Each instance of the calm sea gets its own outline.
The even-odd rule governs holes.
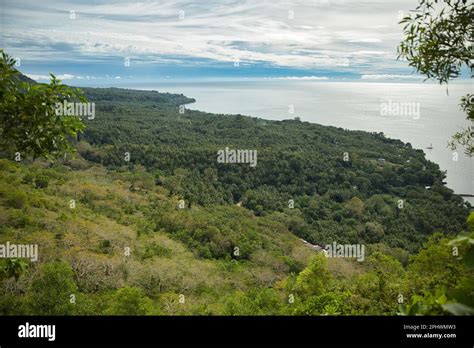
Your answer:
[[[128,86],[139,89],[153,89],[163,92],[182,93],[197,100],[186,108],[215,113],[249,115],[274,120],[280,120],[297,117],[304,121],[340,127],[353,130],[363,130],[373,132],[383,132],[386,136],[411,143],[413,147],[423,149],[430,160],[439,164],[440,168],[447,171],[447,186],[460,194],[474,194],[474,172],[473,159],[468,158],[459,148],[457,156],[446,146],[450,136],[467,125],[464,114],[458,107],[461,96],[473,91],[473,84],[454,84],[449,86],[449,96],[445,87],[434,84],[410,83],[370,83],[282,80],[261,80],[255,81],[185,82],[162,83],[150,85]],[[474,205],[474,199],[468,198],[470,202]]]

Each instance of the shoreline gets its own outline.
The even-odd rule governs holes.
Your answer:
[[[474,193],[465,192],[465,190],[458,190],[458,193],[449,182],[454,178],[448,179],[448,173],[450,168],[446,168],[438,161],[432,159],[428,150],[427,152],[425,147],[420,147],[414,146],[412,142],[390,135],[383,131],[373,131],[365,129],[342,127],[335,125],[330,125],[307,120],[302,120],[299,122],[307,122],[311,124],[315,124],[320,126],[346,130],[352,132],[363,132],[369,134],[382,133],[385,138],[402,142],[405,145],[409,143],[413,149],[423,151],[425,158],[430,161],[438,165],[440,171],[445,171],[447,183],[443,185],[452,190],[457,195],[463,198],[464,201],[474,205]],[[199,103],[199,99],[189,95],[185,91],[179,92],[156,88],[140,88],[128,86],[122,86],[118,87],[84,87],[87,88],[114,88],[139,91],[154,91],[158,93],[166,93],[180,95],[193,100],[180,105],[190,106],[189,110],[210,114],[219,115],[239,115],[246,117],[259,119],[265,122],[270,122],[295,121],[295,118],[281,119],[271,119],[267,117],[254,116],[244,113],[222,113],[211,111],[206,111],[202,109],[196,109],[192,107]],[[308,82],[331,83],[326,81],[305,81],[304,83]],[[281,80],[278,82],[288,82],[288,80]],[[369,82],[369,84],[375,84],[379,82]],[[410,85],[414,85],[411,82]],[[198,104],[197,107],[201,107]]]

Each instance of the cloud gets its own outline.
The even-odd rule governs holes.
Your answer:
[[[47,75],[37,74],[33,74],[25,73],[26,76],[34,80],[39,81],[49,81],[51,78],[51,76]],[[56,78],[60,80],[70,80],[76,78],[76,76],[71,74],[61,74],[56,76]]]
[[[381,41],[380,39],[374,38],[357,38],[359,39],[354,39],[348,40],[348,42],[355,43],[380,43]]]
[[[96,78],[96,76],[89,76],[91,75],[82,76],[78,75],[80,76],[76,76],[76,79],[81,80],[95,80]]]
[[[358,56],[371,56],[390,55],[390,52],[380,51],[357,51],[355,52],[351,52],[350,56],[351,55]]]
[[[299,76],[301,77],[295,76],[288,76],[286,77],[275,77],[269,78],[267,79],[284,80],[329,80],[329,77],[323,76]]]
[[[48,81],[50,80],[50,76],[46,75],[31,74],[25,73],[26,76],[36,81],[46,80]]]
[[[86,2],[79,0],[69,0],[62,2],[43,0],[40,5],[32,0],[6,0],[2,7],[2,37],[5,49],[14,51],[16,55],[33,62],[55,61],[94,62],[111,62],[130,57],[133,64],[195,64],[205,61],[209,64],[231,64],[238,59],[242,68],[247,64],[263,64],[270,68],[289,67],[303,69],[348,70],[361,73],[358,69],[369,66],[374,73],[385,73],[385,63],[380,62],[380,55],[385,59],[396,57],[396,47],[401,37],[401,28],[398,23],[398,12],[407,10],[413,5],[407,0],[392,1],[387,3],[383,0],[349,1],[345,0],[315,1],[288,0],[277,2],[270,0],[209,0],[204,2],[199,0],[127,1],[116,0],[108,3]],[[404,66],[402,62],[393,60],[389,65],[393,67]],[[70,10],[75,10],[75,19],[70,18]],[[351,64],[340,64],[349,58]]]
[[[362,75],[360,79],[363,80],[370,80],[374,81],[383,80],[423,80],[424,78],[423,76],[415,75],[407,75],[387,74],[375,74],[373,75]]]
[[[62,74],[57,76],[57,78],[60,80],[67,80],[74,79],[75,77],[75,75],[69,74]]]

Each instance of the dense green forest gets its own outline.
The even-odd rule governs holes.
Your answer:
[[[444,175],[436,164],[427,160],[422,151],[400,141],[386,138],[383,134],[352,131],[294,120],[272,121],[240,115],[218,115],[185,109],[194,100],[182,95],[135,90],[82,88],[85,98],[96,106],[94,119],[83,118],[85,129],[71,139],[78,153],[54,160],[24,156],[19,161],[11,147],[2,149],[0,163],[0,243],[38,244],[39,262],[11,259],[1,259],[0,314],[62,314],[269,315],[324,315],[473,314],[474,300],[473,253],[474,217],[471,207],[444,185]],[[366,255],[363,263],[349,258],[329,258],[311,244],[324,245],[333,243],[365,245]],[[258,165],[218,163],[217,152],[225,148],[257,150]],[[2,88],[2,99],[8,94]]]
[[[216,115],[190,110],[180,114],[179,107],[191,101],[183,96],[174,96],[152,92],[111,89],[84,89],[87,98],[97,104],[97,118],[89,121],[78,145],[79,153],[89,161],[102,164],[111,170],[134,171],[135,166],[143,166],[151,179],[185,201],[188,206],[197,205],[209,207],[242,202],[242,206],[261,216],[278,211],[287,216],[287,226],[295,234],[317,244],[325,244],[336,240],[341,243],[382,243],[411,252],[418,250],[427,237],[435,232],[454,233],[465,229],[465,219],[470,209],[462,200],[443,184],[444,176],[437,165],[425,159],[423,151],[414,149],[398,140],[387,139],[383,134],[370,134],[359,131],[351,131],[293,120],[278,122],[237,115]],[[226,147],[233,149],[256,149],[258,154],[258,164],[255,168],[245,164],[231,165],[217,162],[217,151]],[[127,151],[130,155],[129,163],[124,160]]]

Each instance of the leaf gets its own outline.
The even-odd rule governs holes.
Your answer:
[[[407,315],[416,315],[418,313],[419,309],[420,305],[419,307],[419,302],[414,303],[411,307],[410,307]]]
[[[464,257],[464,261],[465,265],[469,268],[474,268],[474,247],[470,246],[470,247],[467,251]]]
[[[466,305],[459,303],[455,302],[452,302],[442,305],[443,309],[452,314],[461,316],[462,315],[474,315],[474,308],[472,308]]]
[[[474,239],[466,236],[458,236],[458,237],[454,239],[449,241],[448,245],[453,246],[451,245],[469,244],[474,245]]]
[[[447,298],[445,294],[443,293],[437,298],[436,303],[441,304],[441,305],[446,304],[447,300]]]

